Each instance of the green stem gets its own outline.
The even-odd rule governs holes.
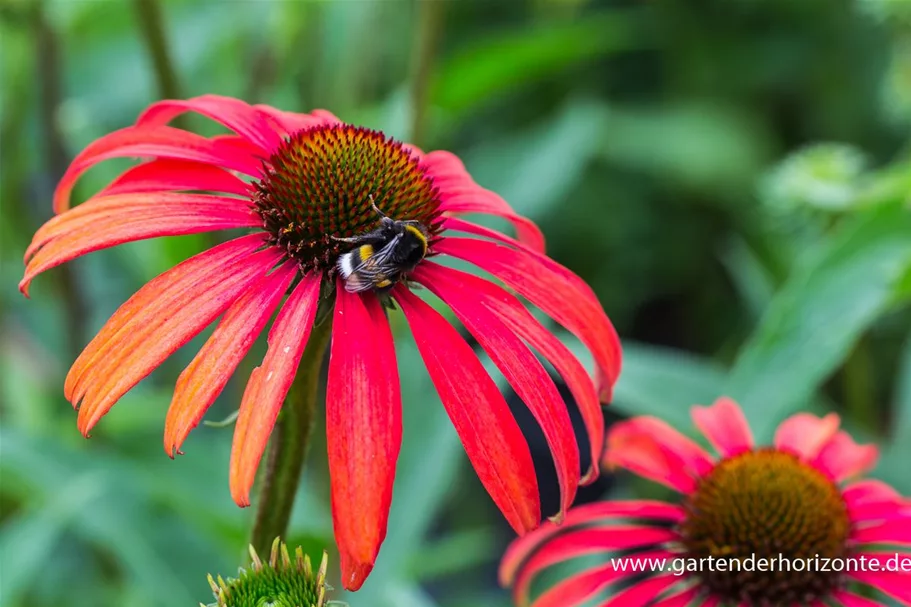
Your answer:
[[[267,554],[275,537],[285,537],[308,448],[315,412],[321,368],[331,331],[331,315],[312,329],[293,384],[287,396],[278,421],[272,434],[270,451],[259,498],[250,543],[259,554]]]
[[[433,71],[437,43],[440,37],[443,13],[445,6],[444,0],[419,0],[416,5],[418,10],[416,36],[414,43],[412,59],[412,83],[411,92],[412,118],[410,141],[419,145],[423,145],[424,132],[426,120],[427,99]]]
[[[159,94],[162,98],[171,99],[179,98],[179,88],[178,79],[167,43],[161,8],[157,0],[134,0],[135,8],[138,20],[138,24],[146,43],[154,67]]]
[[[847,414],[853,421],[870,430],[881,431],[881,421],[878,417],[873,376],[873,365],[869,346],[868,338],[864,337],[859,341],[845,362],[842,373],[845,406]]]
[[[53,186],[64,174],[69,163],[69,157],[57,113],[64,97],[61,74],[61,56],[59,38],[48,20],[43,3],[36,3],[33,15],[34,39],[36,43],[37,70],[40,93],[39,107],[44,143],[43,157],[45,161],[47,180],[42,183],[51,191]],[[59,280],[58,285],[66,305],[64,306],[67,332],[67,348],[71,359],[75,360],[84,345],[84,339],[87,332],[85,322],[88,317],[86,299],[81,289],[81,283],[72,265],[66,264],[57,269]]]

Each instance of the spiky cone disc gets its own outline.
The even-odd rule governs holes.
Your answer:
[[[273,543],[268,561],[264,563],[251,545],[249,549],[252,563],[248,569],[240,569],[238,577],[225,580],[220,575],[215,579],[211,574],[207,577],[216,601],[208,605],[200,604],[201,607],[323,607],[327,605],[325,596],[327,587],[325,583],[328,557],[324,550],[318,571],[314,574],[310,558],[304,554],[301,547],[296,547],[293,560],[285,544],[277,537]]]

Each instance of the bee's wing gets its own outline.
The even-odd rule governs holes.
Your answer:
[[[345,284],[346,290],[353,293],[366,291],[374,288],[379,281],[396,271],[395,265],[391,266],[399,236],[396,236],[365,260],[358,263],[347,278]]]
[[[367,277],[356,273],[353,273],[344,280],[344,286],[345,290],[351,293],[356,293],[368,291],[374,287],[374,282]]]

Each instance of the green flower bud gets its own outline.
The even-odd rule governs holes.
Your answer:
[[[207,577],[216,601],[207,606],[200,603],[200,607],[327,607],[325,593],[329,588],[325,582],[328,558],[324,550],[319,569],[315,575],[308,555],[304,554],[300,547],[296,548],[293,561],[285,544],[278,538],[273,542],[269,561],[264,563],[251,545],[250,552],[252,563],[248,569],[240,569],[238,578]]]

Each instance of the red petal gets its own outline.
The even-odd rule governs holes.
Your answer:
[[[691,604],[693,599],[700,595],[700,593],[704,592],[704,588],[697,584],[697,585],[672,595],[667,598],[653,604],[653,607],[687,607]]]
[[[641,416],[614,425],[609,431],[607,440],[608,446],[605,461],[609,466],[619,466],[686,494],[695,490],[698,479],[707,474],[714,466],[710,457],[700,446],[661,420],[648,416]]]
[[[183,208],[189,213],[201,208],[218,218],[250,220],[253,215],[248,204],[236,198],[212,195],[164,192],[136,193],[93,197],[78,207],[51,218],[37,230],[25,255],[26,260],[38,249],[50,240],[71,231],[94,225],[102,218],[118,216],[126,213],[147,215],[154,219],[160,209],[165,212],[178,212]]]
[[[875,588],[896,600],[901,604],[911,607],[911,576],[908,572],[896,571],[885,571],[887,562],[895,557],[895,553],[872,553],[868,552],[852,555],[856,557],[866,556],[868,560],[872,557],[878,560],[879,571],[864,570],[848,572],[846,576]],[[900,554],[898,559],[911,558],[911,555]]]
[[[847,506],[850,518],[855,523],[867,521],[888,520],[901,517],[903,508],[911,507],[911,503],[890,486],[878,480],[865,480],[854,484],[848,487],[843,491],[842,496]]]
[[[442,202],[439,210],[446,213],[481,213],[500,217],[510,222],[516,230],[519,240],[525,244],[532,250],[543,254],[545,250],[545,242],[544,237],[537,225],[526,217],[517,214],[498,203],[503,200],[491,192],[479,188],[474,188],[458,190],[447,190],[442,193]]]
[[[622,571],[618,571],[609,565],[600,565],[571,575],[547,590],[531,603],[531,607],[580,607],[585,604],[606,586],[630,574]],[[525,607],[529,602],[519,602],[519,597],[514,595],[514,599],[520,607]]]
[[[911,545],[911,509],[908,509],[905,515],[859,529],[855,529],[851,536],[851,540],[858,543],[904,545]]]
[[[412,274],[413,279],[424,285],[448,305],[486,352],[531,412],[541,428],[553,457],[561,493],[561,505],[555,521],[562,520],[575,497],[579,482],[580,468],[578,447],[566,405],[545,368],[519,337],[486,306],[482,283],[493,285],[470,275],[434,264],[426,264]],[[501,289],[497,288],[505,297],[511,297]]]
[[[459,217],[444,216],[442,225],[444,230],[450,230],[468,233],[499,241],[510,246],[521,249],[534,255],[540,255],[543,253],[527,244],[496,230],[479,225]]]
[[[444,212],[476,212],[490,214],[505,218],[514,225],[520,240],[536,251],[543,253],[545,249],[544,238],[538,226],[528,219],[515,213],[508,203],[498,195],[476,184],[459,159],[451,153],[443,151],[435,151],[424,155],[420,159],[421,165],[433,180],[434,186],[438,188],[441,198],[440,210]]]
[[[256,157],[256,148],[250,145],[243,147],[234,142],[207,138],[183,130],[165,126],[152,127],[129,127],[116,131],[98,139],[84,149],[73,161],[60,181],[54,195],[54,211],[59,213],[69,208],[69,200],[72,189],[81,174],[99,162],[116,157],[155,157],[200,162],[221,166],[256,177],[260,176],[261,160]]]
[[[722,458],[730,457],[752,449],[754,444],[752,434],[748,423],[740,407],[732,400],[728,398],[720,398],[712,406],[706,407],[696,406],[692,408],[691,413],[695,425],[706,437]]]
[[[629,501],[618,501],[598,502],[573,508],[568,513],[562,525],[556,525],[552,523],[544,523],[540,528],[529,534],[512,542],[502,559],[499,573],[500,585],[508,586],[514,583],[517,570],[535,550],[544,545],[552,538],[570,529],[575,525],[598,526],[605,526],[615,523],[610,519],[627,518],[661,521],[663,523],[678,523],[685,517],[683,509],[679,506],[662,502],[642,500]]]
[[[421,164],[440,186],[450,187],[471,179],[470,175],[461,160],[455,155],[446,151],[434,151],[424,154],[418,147],[410,146],[420,158]]]
[[[526,603],[533,578],[542,571],[556,564],[575,558],[612,551],[636,549],[648,546],[654,546],[679,540],[680,535],[672,530],[647,526],[630,526],[603,528],[584,528],[559,534],[551,541],[543,546],[526,562],[522,566],[516,579],[513,593],[514,601],[520,604]]]
[[[232,497],[239,506],[244,507],[250,504],[249,496],[257,469],[284,399],[291,385],[312,328],[319,301],[320,276],[306,274],[283,305],[268,336],[268,348],[262,364],[253,371],[244,393],[235,429],[230,462],[230,486]]]
[[[218,396],[271,317],[297,272],[297,265],[287,262],[275,271],[263,277],[255,284],[230,307],[211,336],[179,377],[165,423],[164,444],[165,450],[171,458],[178,452],[183,442]]]
[[[164,126],[177,116],[189,111],[193,111],[217,121],[266,151],[270,152],[280,145],[282,139],[272,126],[272,122],[259,110],[240,100],[216,95],[204,95],[186,100],[166,100],[151,104],[137,119],[136,127]]]
[[[302,130],[328,124],[337,124],[342,122],[331,113],[325,110],[315,110],[310,114],[305,114],[283,111],[267,105],[258,104],[253,107],[267,115],[284,134],[290,135]]]
[[[797,413],[784,421],[776,431],[774,438],[774,444],[777,449],[793,453],[807,461],[813,461],[822,449],[836,434],[841,420],[837,414],[831,413],[822,418],[809,413]]]
[[[327,435],[334,529],[340,554],[343,586],[349,590],[357,590],[370,572],[386,532],[397,458],[400,450],[402,427],[399,380],[392,334],[382,305],[374,295],[349,294],[341,285],[337,288],[326,401]]]
[[[832,597],[845,607],[886,607],[883,603],[869,599],[865,597],[843,590],[837,590]]]
[[[417,345],[432,380],[464,446],[467,454],[481,481],[512,527],[521,535],[537,527],[540,521],[540,505],[536,477],[528,446],[504,399],[472,350],[453,327],[428,305],[412,294],[404,287],[398,286],[394,293],[411,327]]]
[[[615,606],[620,607],[644,607],[650,604],[668,588],[681,581],[681,577],[674,573],[670,573],[644,580],[636,583],[623,591],[613,595],[610,599],[602,603],[601,607]]]
[[[488,241],[447,237],[434,244],[434,250],[469,262],[496,276],[577,336],[593,354],[600,374],[599,383],[602,399],[608,403],[613,385],[620,373],[621,351],[619,340],[614,329],[590,288],[577,276],[565,268],[543,256],[536,256]]]
[[[846,487],[843,492],[843,497],[849,507],[855,507],[870,503],[876,503],[886,501],[900,500],[901,496],[896,490],[887,484],[881,481],[872,479],[859,481]]]
[[[26,252],[27,268],[19,287],[26,296],[31,280],[40,273],[87,253],[133,241],[160,236],[189,234],[215,230],[259,226],[262,220],[243,205],[236,204],[236,199],[202,195],[157,193],[153,194],[126,194],[96,198],[52,218],[38,230]]]
[[[840,431],[823,447],[813,462],[813,465],[830,475],[836,482],[841,482],[853,477],[859,476],[874,469],[879,456],[879,449],[874,445],[859,445],[845,431]]]
[[[572,607],[584,605],[597,593],[608,585],[637,574],[638,572],[616,568],[610,563],[577,573],[551,588],[532,603],[532,607]],[[636,554],[635,558],[647,559],[662,558],[670,555],[667,551],[650,551]]]
[[[472,275],[427,262],[423,267],[453,275],[469,284],[474,296],[483,301],[516,335],[525,340],[551,363],[567,384],[581,412],[589,439],[592,461],[582,480],[582,485],[597,479],[604,442],[604,419],[597,393],[590,378],[582,365],[565,345],[530,314],[518,299],[498,286]]]
[[[159,159],[140,164],[126,171],[104,188],[97,196],[139,192],[155,192],[165,190],[180,191],[193,190],[232,193],[247,198],[251,189],[246,183],[231,173],[214,165],[197,162],[167,159]]]
[[[118,399],[174,352],[202,330],[229,306],[279,259],[280,253],[271,249],[253,253],[263,243],[260,235],[252,235],[231,241],[200,254],[167,271],[148,283],[119,308],[79,357],[68,374],[65,384],[66,397],[75,405],[81,401],[77,423],[83,434],[87,433]]]

